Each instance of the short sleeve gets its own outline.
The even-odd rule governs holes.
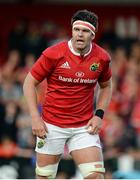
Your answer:
[[[35,63],[32,68],[30,72],[31,72],[32,75],[36,80],[41,81],[46,78],[47,78],[48,75],[52,72],[53,68],[53,61],[45,56],[46,55],[42,54]]]
[[[110,66],[111,62],[110,60],[106,60],[108,61],[104,61],[103,64],[103,69],[98,80],[100,82],[105,82],[109,80],[111,78],[112,74],[111,69],[111,64]]]

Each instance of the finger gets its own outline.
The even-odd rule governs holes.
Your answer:
[[[46,125],[44,125],[45,132],[48,133],[48,129]]]
[[[45,139],[47,137],[46,132],[43,131],[43,132],[38,133],[38,137],[42,137],[40,138]]]
[[[94,134],[98,133],[98,128],[96,127],[89,126],[88,129],[88,133],[90,134]]]
[[[46,135],[41,136],[39,135],[37,136],[41,139],[45,139],[46,137]]]
[[[88,121],[87,125],[87,129],[90,125],[91,127],[91,121]]]
[[[89,132],[87,133],[92,133],[93,129],[92,130],[92,126],[89,126],[87,130]]]
[[[39,134],[44,135],[42,134],[46,134],[46,132],[45,127],[43,127],[38,130]]]
[[[96,132],[96,129],[91,126],[89,126],[88,131],[89,134],[93,134],[93,136]]]
[[[32,134],[35,135],[36,135],[36,131],[34,130],[32,130]]]
[[[97,128],[96,126],[93,130],[93,134],[98,134],[99,130],[98,126]]]

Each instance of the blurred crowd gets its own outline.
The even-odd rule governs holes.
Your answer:
[[[125,172],[132,178],[140,175],[138,172],[140,169],[140,91],[140,44],[138,28],[139,28],[138,21],[135,17],[130,17],[129,20],[122,17],[119,17],[116,21],[114,26],[107,20],[103,25],[103,32],[100,32],[101,35],[97,42],[109,52],[112,58],[112,62],[113,96],[109,107],[105,115],[101,132],[100,132],[104,154],[104,158],[106,170],[106,178],[127,178]],[[25,77],[36,60],[44,49],[53,44],[62,40],[69,39],[66,28],[58,25],[54,22],[46,22],[43,24],[38,24],[34,22],[27,22],[23,20],[17,23],[13,30],[9,32],[8,41],[8,49],[6,58],[1,60],[0,71],[0,178],[21,178],[25,179],[34,178],[35,156],[34,152],[35,142],[35,137],[32,135],[29,112],[23,95],[22,85]],[[59,166],[57,178],[72,178],[81,177],[77,169],[75,169],[75,165],[71,158],[67,153],[67,148],[65,148],[63,157]],[[38,88],[38,107],[41,112],[41,104],[43,100],[44,92],[43,93],[44,86],[48,86],[44,80]]]

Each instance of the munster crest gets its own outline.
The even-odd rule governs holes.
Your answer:
[[[42,148],[45,144],[45,140],[44,139],[40,139],[37,145],[38,148]]]
[[[99,68],[100,64],[101,63],[93,63],[90,67],[91,72],[92,71],[95,71]]]

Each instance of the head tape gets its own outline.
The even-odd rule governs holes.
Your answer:
[[[75,21],[81,21],[86,22],[90,24],[95,28],[95,32],[97,32],[98,28],[98,16],[94,13],[87,10],[80,10],[76,12],[73,16],[71,20],[71,24],[73,25]]]

